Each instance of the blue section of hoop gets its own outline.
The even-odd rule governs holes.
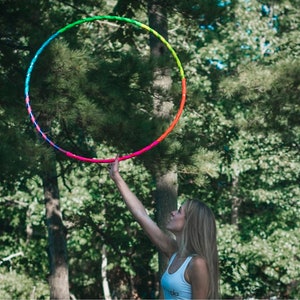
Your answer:
[[[34,66],[39,56],[43,51],[45,47],[47,47],[50,42],[57,37],[60,33],[58,30],[56,33],[55,33],[46,40],[39,49],[36,53],[34,57],[31,62],[27,72],[25,83],[25,97],[29,96],[29,86],[31,74]]]
[[[58,31],[55,33],[46,40],[38,50],[33,58],[27,71],[25,82],[25,87],[24,91],[26,100],[28,97],[28,102],[26,103],[27,109],[30,109],[30,113],[29,114],[32,121],[35,127],[42,137],[51,145],[58,150],[63,152],[67,152],[51,141],[47,136],[41,129],[36,121],[34,116],[31,110],[29,92],[29,88],[31,76],[34,66],[40,54],[41,54],[51,41],[55,39],[60,33],[60,31]]]

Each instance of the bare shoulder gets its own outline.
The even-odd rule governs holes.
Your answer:
[[[208,273],[207,265],[205,260],[202,258],[198,256],[194,256],[191,261],[189,265],[189,272],[191,276],[200,275],[200,274],[204,275]]]
[[[201,282],[205,282],[208,277],[208,270],[206,262],[204,259],[198,256],[194,256],[191,260],[186,271],[185,276],[188,283],[192,284],[192,282],[193,282],[201,280]]]

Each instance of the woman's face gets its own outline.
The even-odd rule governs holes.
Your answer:
[[[186,204],[183,204],[179,209],[170,213],[170,217],[165,228],[175,234],[177,233],[181,233],[183,229],[185,222],[185,214]]]

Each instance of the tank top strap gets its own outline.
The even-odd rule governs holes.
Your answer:
[[[183,268],[185,270],[188,265],[192,259],[194,257],[192,256],[188,256],[180,268]]]
[[[168,263],[167,270],[168,271],[170,266],[175,258],[177,254],[177,252],[174,252],[171,257]]]

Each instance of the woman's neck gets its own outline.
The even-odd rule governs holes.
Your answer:
[[[178,257],[182,258],[186,258],[188,255],[187,251],[186,250],[183,246],[182,241],[182,234],[177,234],[176,236],[175,234],[178,249],[177,254]]]

